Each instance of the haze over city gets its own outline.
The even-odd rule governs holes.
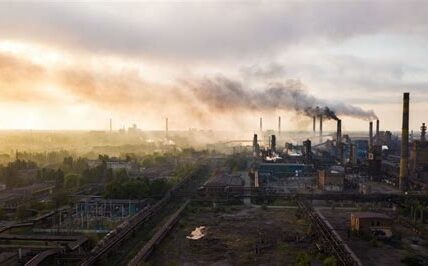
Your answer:
[[[45,265],[82,266],[200,265],[387,266],[428,266],[428,141],[427,137],[428,89],[428,1],[291,0],[227,1],[141,1],[0,1],[0,265],[32,266]]]
[[[382,120],[382,126],[396,131],[401,128],[400,114],[402,91],[409,91],[412,97],[410,128],[417,131],[427,112],[428,54],[426,47],[428,43],[428,3],[421,1],[349,1],[345,2],[293,1],[280,3],[271,1],[223,2],[210,1],[194,2],[178,2],[100,3],[81,2],[77,3],[23,3],[1,2],[0,7],[0,129],[70,130],[106,130],[112,117],[115,130],[135,123],[144,130],[164,129],[164,118],[169,117],[171,130],[185,130],[192,128],[238,131],[258,130],[258,117],[264,116],[265,128],[276,128],[276,117],[283,116],[283,130],[311,130],[311,116],[301,115],[307,107],[327,106],[343,119],[343,127],[347,130],[367,130],[367,121],[378,118]],[[325,122],[326,130],[335,130],[335,123]]]

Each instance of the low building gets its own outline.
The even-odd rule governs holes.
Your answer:
[[[262,186],[269,186],[270,181],[277,180],[282,178],[297,177],[312,175],[314,171],[314,166],[309,164],[287,163],[261,163],[255,167],[255,187]]]
[[[345,172],[340,169],[330,168],[332,169],[324,170],[319,170],[318,173],[318,188],[325,191],[336,192],[344,191],[343,190],[344,186]]]
[[[385,214],[372,212],[358,212],[351,214],[351,230],[362,233],[376,236],[379,238],[388,238],[392,236],[392,229],[393,219]]]
[[[241,174],[236,174],[232,175],[228,174],[221,174],[210,177],[205,183],[204,186],[211,187],[237,187],[244,186],[245,182],[242,177]]]
[[[125,170],[128,174],[129,175],[138,175],[140,172],[140,168],[136,163],[120,159],[113,157],[105,161],[107,170],[108,169],[112,169],[114,171],[121,170]],[[88,164],[89,168],[94,168],[100,166],[104,162],[100,160],[88,160]]]

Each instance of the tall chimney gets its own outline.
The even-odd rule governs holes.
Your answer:
[[[423,142],[426,141],[426,132],[427,128],[425,124],[426,123],[422,123],[421,130],[420,140]]]
[[[253,156],[256,157],[258,156],[259,151],[258,146],[259,148],[258,143],[258,141],[257,134],[254,134],[253,139]]]
[[[380,143],[379,127],[379,119],[377,119],[376,122],[376,133],[375,137],[376,135],[375,141],[375,145],[379,145]]]
[[[408,159],[409,153],[408,149],[409,135],[409,93],[403,93],[403,111],[402,128],[401,147],[400,170],[399,182],[399,186],[401,191],[406,191],[408,188]]]
[[[168,123],[168,118],[166,118],[165,121],[165,138],[168,139],[168,130],[169,132]]]
[[[337,133],[336,142],[338,146],[342,141],[342,130],[341,121],[339,118],[337,121]]]
[[[261,116],[260,118],[260,130],[261,134],[263,131],[262,118]]]
[[[373,145],[373,123],[374,122],[370,121],[369,126],[369,149],[371,149]]]
[[[323,132],[323,117],[322,113],[319,117],[320,122],[319,125],[319,132],[320,130],[319,135],[322,136]]]
[[[257,134],[254,134],[253,139],[253,147],[257,146],[258,142]]]
[[[279,116],[278,119],[278,135],[280,135],[281,131],[281,116]]]
[[[110,133],[112,133],[112,119],[110,117]]]
[[[273,135],[271,137],[271,150],[274,152],[276,152],[276,137],[277,136]]]
[[[314,114],[313,119],[313,132],[315,135],[316,131],[316,117]]]

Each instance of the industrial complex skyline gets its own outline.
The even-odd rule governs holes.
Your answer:
[[[380,118],[382,127],[398,131],[400,126],[402,92],[410,92],[410,130],[418,130],[428,110],[425,102],[428,98],[427,83],[428,4],[420,1],[401,3],[393,1],[328,3],[316,2],[217,2],[205,1],[200,3],[192,2],[143,2],[130,4],[112,3],[15,3],[1,2],[0,7],[0,129],[71,129],[76,130],[109,129],[109,118],[113,118],[115,130],[135,123],[144,130],[164,129],[164,118],[170,117],[170,130],[194,128],[221,130],[257,130],[259,116],[264,117],[266,129],[276,129],[277,117],[282,116],[282,130],[312,130],[312,117],[304,114],[309,108],[328,107],[342,119],[344,130],[367,130],[368,121]],[[325,122],[325,130],[335,130],[336,123]]]

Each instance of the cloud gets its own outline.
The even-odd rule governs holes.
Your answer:
[[[373,112],[339,102],[328,102],[310,95],[303,84],[298,80],[289,79],[281,83],[270,83],[261,88],[253,89],[241,81],[232,79],[222,75],[206,76],[202,78],[192,77],[183,77],[179,79],[173,85],[164,85],[160,83],[148,82],[138,70],[132,67],[122,68],[118,71],[101,64],[96,67],[89,67],[85,65],[69,65],[58,68],[57,66],[52,67],[37,65],[25,59],[0,54],[6,64],[13,66],[0,74],[0,85],[3,85],[5,80],[12,89],[0,91],[0,96],[5,100],[38,102],[43,100],[67,104],[77,100],[93,104],[107,110],[128,113],[141,110],[146,113],[155,114],[160,110],[164,113],[179,114],[183,120],[196,120],[202,123],[212,123],[212,114],[227,114],[236,116],[242,113],[251,113],[262,111],[286,110],[305,115],[307,110],[316,106],[329,107],[339,115],[343,115],[365,119],[370,119],[375,116]],[[57,94],[48,90],[38,89],[48,85],[55,86]],[[34,85],[20,90],[22,80]],[[25,74],[29,79],[21,79],[19,74]],[[69,100],[62,95],[68,95]],[[54,95],[61,96],[54,99]],[[6,68],[3,63],[0,67]],[[11,80],[10,77],[19,77]]]
[[[46,72],[44,68],[38,65],[28,61],[22,58],[7,54],[8,53],[0,53],[0,99],[4,102],[20,102],[43,101],[48,101],[52,99],[42,91],[38,86],[46,76]]]
[[[244,66],[240,68],[240,72],[245,78],[250,79],[257,79],[268,80],[277,78],[281,78],[282,79],[286,74],[285,67],[281,64],[277,62],[271,62],[266,65],[256,64],[255,64],[248,66]]]
[[[398,32],[404,34],[428,34],[426,19],[428,15],[428,2],[419,1],[411,2],[385,1],[365,2],[336,2],[238,3],[145,3],[123,4],[118,3],[100,4],[81,3],[77,5],[69,3],[1,3],[0,14],[0,32],[4,39],[21,39],[58,45],[93,52],[162,58],[188,60],[195,60],[251,57],[265,55],[271,55],[294,45],[326,41],[336,42],[357,36],[387,32]]]

